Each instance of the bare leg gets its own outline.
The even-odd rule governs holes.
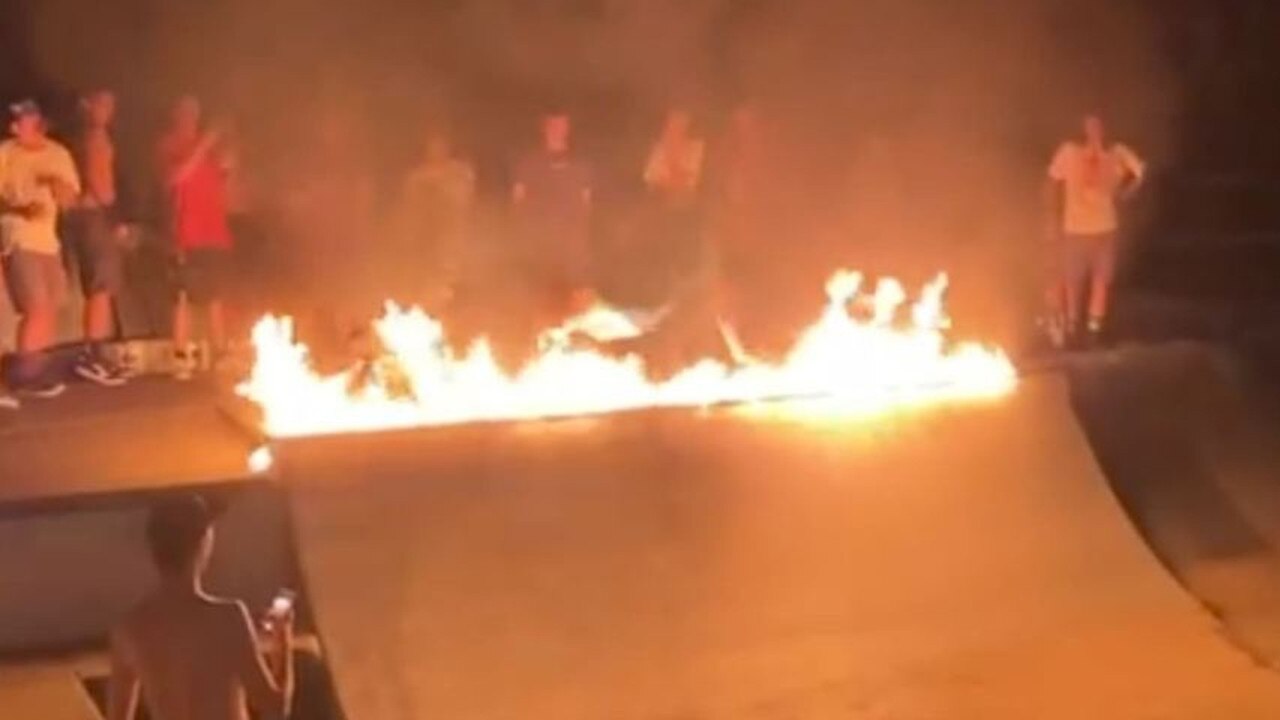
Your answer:
[[[83,330],[85,339],[90,342],[99,342],[109,339],[115,331],[115,324],[113,298],[109,292],[96,292],[86,298],[83,319]]]
[[[1100,331],[1107,317],[1112,284],[1114,279],[1116,240],[1115,235],[1106,235],[1096,239],[1097,246],[1092,251],[1093,259],[1090,275],[1089,316],[1089,329],[1094,332]]]
[[[1069,333],[1076,332],[1078,328],[1079,314],[1079,309],[1081,305],[1081,288],[1077,277],[1070,275],[1066,280],[1062,289],[1063,307],[1062,316]]]
[[[1089,305],[1089,320],[1091,327],[1100,327],[1108,312],[1110,289],[1110,279],[1093,277]]]
[[[209,339],[216,353],[226,349],[227,341],[227,324],[225,303],[221,300],[215,299],[208,302]]]
[[[57,313],[53,307],[33,306],[19,318],[17,329],[17,349],[15,375],[18,384],[33,383],[41,380],[45,367],[44,351],[53,344],[56,332]]]
[[[56,331],[56,312],[53,308],[39,306],[30,308],[28,312],[21,317],[18,326],[17,350],[21,353],[35,353],[42,352],[53,344]]]
[[[1066,284],[1062,277],[1055,277],[1048,282],[1044,291],[1044,300],[1045,310],[1051,319],[1056,319],[1060,321],[1064,317],[1066,304],[1064,296]]]
[[[191,329],[190,302],[185,292],[180,292],[174,308],[173,319],[173,341],[176,352],[185,352],[191,341]]]

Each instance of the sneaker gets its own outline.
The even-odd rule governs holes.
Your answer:
[[[1052,350],[1059,351],[1066,349],[1068,342],[1068,336],[1066,324],[1062,318],[1055,315],[1040,318],[1036,321],[1040,331]]]
[[[1106,326],[1101,318],[1089,318],[1087,325],[1087,341],[1089,349],[1106,349],[1109,339]]]
[[[48,399],[55,398],[63,394],[67,386],[63,383],[54,381],[55,382],[36,382],[20,387],[17,391],[22,395],[34,398],[43,399]]]
[[[0,411],[15,411],[21,409],[21,403],[19,399],[0,390]]]
[[[106,362],[90,353],[84,353],[76,360],[73,370],[77,376],[105,387],[117,387],[125,384],[127,380],[119,371]]]

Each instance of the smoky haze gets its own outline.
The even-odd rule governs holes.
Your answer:
[[[599,164],[609,192],[622,198],[638,189],[641,160],[664,108],[675,103],[695,110],[713,140],[732,105],[749,98],[767,120],[776,160],[779,263],[804,283],[837,263],[919,279],[938,269],[951,270],[957,284],[957,320],[1003,333],[1033,301],[1041,275],[1039,193],[1044,167],[1057,140],[1076,129],[1081,112],[1097,108],[1118,136],[1158,163],[1175,149],[1179,98],[1156,14],[1164,3],[1111,0],[370,0],[361,1],[245,0],[176,3],[169,0],[39,0],[30,11],[30,49],[38,72],[58,89],[111,83],[133,102],[135,122],[156,117],[167,100],[185,89],[198,92],[257,136],[262,157],[297,151],[313,107],[342,105],[378,160],[379,174],[387,184],[415,157],[425,122],[447,122],[478,165],[490,199],[501,198],[509,157],[533,140],[533,115],[552,103],[570,108],[578,120],[578,146]]]

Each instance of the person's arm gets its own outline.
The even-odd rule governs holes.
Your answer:
[[[98,180],[98,168],[105,164],[104,155],[109,152],[110,142],[103,139],[102,134],[91,132],[85,135],[82,140],[80,163],[83,173],[83,187],[81,201],[87,205],[97,207],[106,205],[99,193]]]
[[[211,130],[203,135],[200,140],[186,157],[178,159],[167,168],[166,183],[171,187],[185,182],[213,149],[219,140],[219,133],[215,130]]]
[[[460,207],[469,209],[473,207],[476,195],[476,185],[477,181],[475,167],[469,163],[464,163],[465,175],[461,196],[458,199]]]
[[[140,694],[140,682],[126,641],[119,632],[113,632],[111,638],[111,671],[107,694],[107,707],[106,720],[134,720],[137,713]]]
[[[513,206],[520,206],[528,200],[529,179],[532,174],[533,159],[525,157],[512,164],[512,173],[511,200]]]
[[[645,186],[651,190],[656,188],[667,181],[669,172],[665,160],[664,146],[660,142],[651,147],[642,176]]]
[[[68,208],[75,204],[80,195],[81,189],[81,183],[73,159],[68,151],[59,147],[55,153],[52,165],[48,172],[40,177],[40,181],[47,185],[50,189],[58,206],[62,208]]]
[[[0,215],[10,215],[30,219],[38,217],[40,210],[39,204],[32,202],[19,202],[14,200],[6,194],[0,194]],[[9,182],[9,174],[11,170],[9,157],[8,153],[0,153],[0,187],[7,186]],[[7,250],[7,248],[0,248],[0,250]]]
[[[691,147],[689,161],[688,171],[691,177],[690,179],[692,188],[696,190],[701,184],[704,169],[706,146],[704,140],[694,140]]]
[[[1069,148],[1064,144],[1056,152],[1049,166],[1042,190],[1042,202],[1046,227],[1046,237],[1051,240],[1056,239],[1061,231],[1064,201],[1064,187],[1069,171]]]
[[[38,217],[42,214],[42,209],[39,203],[32,202],[24,203],[16,203],[0,198],[0,215],[13,215],[30,220]]]
[[[1127,198],[1135,194],[1144,183],[1146,178],[1146,164],[1127,146],[1120,144],[1115,147],[1115,153],[1125,171],[1126,181],[1121,191],[1122,197]]]
[[[583,204],[586,208],[590,209],[593,201],[594,175],[594,169],[590,164],[584,163],[582,171],[582,181],[581,196]]]
[[[275,626],[270,666],[259,650],[258,639],[252,619],[243,604],[237,603],[234,607],[233,622],[236,626],[233,632],[234,660],[238,675],[244,687],[249,704],[263,720],[283,720],[290,715],[295,684],[293,650],[292,617],[283,618]]]

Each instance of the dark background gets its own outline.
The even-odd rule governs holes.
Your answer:
[[[60,131],[71,126],[76,91],[101,84],[116,88],[122,98],[121,131],[135,175],[142,168],[163,109],[179,92],[194,91],[256,139],[255,160],[264,166],[287,163],[320,105],[337,103],[359,120],[352,126],[388,188],[415,155],[426,122],[447,122],[479,166],[486,195],[495,203],[504,191],[509,158],[533,140],[533,117],[546,105],[564,105],[575,113],[579,149],[600,165],[605,202],[636,192],[641,159],[666,105],[692,106],[713,138],[731,104],[749,97],[769,116],[780,149],[779,193],[788,196],[788,232],[778,237],[789,263],[823,269],[840,260],[915,278],[945,268],[976,292],[971,315],[1015,322],[1039,283],[1038,191],[1047,156],[1086,110],[1102,111],[1116,137],[1138,149],[1153,165],[1152,187],[1129,213],[1133,252],[1126,283],[1194,295],[1269,294],[1277,286],[1273,233],[1279,232],[1280,86],[1275,80],[1280,4],[1266,0],[412,0],[6,0],[0,45],[0,97],[38,96],[50,106]],[[907,209],[886,220],[858,210],[871,187],[893,193]]]

